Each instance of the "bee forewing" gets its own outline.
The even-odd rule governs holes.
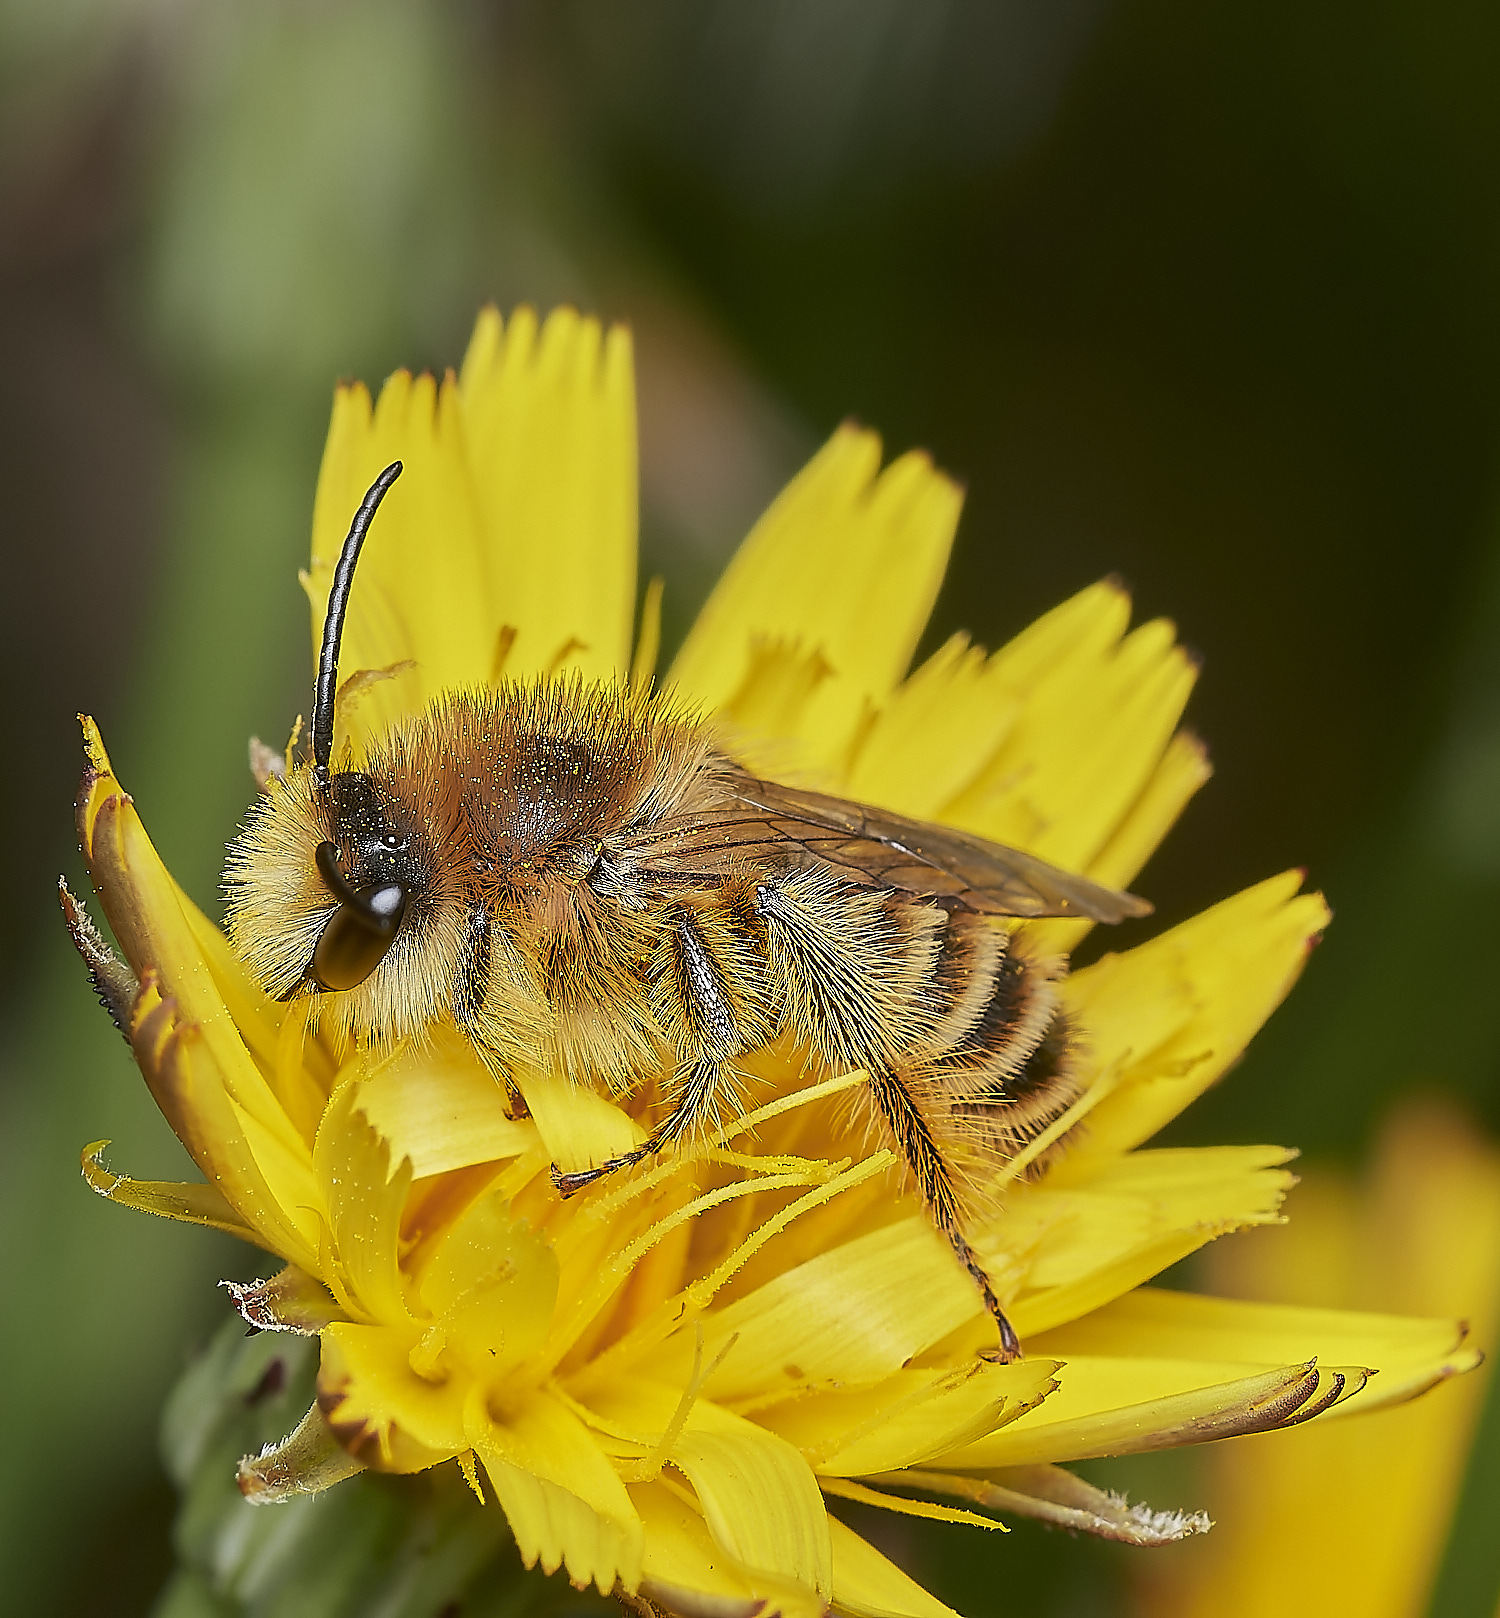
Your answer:
[[[1080,917],[1110,923],[1151,913],[1152,905],[1138,897],[1106,888],[1019,851],[955,829],[910,819],[879,808],[737,774],[730,779],[729,808],[719,815],[677,828],[646,850],[645,867],[678,877],[741,870],[762,860],[813,859],[865,882],[956,902],[974,912],[1019,918]]]

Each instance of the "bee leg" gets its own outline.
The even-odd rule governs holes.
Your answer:
[[[452,1012],[456,1024],[469,1040],[481,1061],[506,1091],[506,1116],[515,1122],[532,1116],[520,1090],[493,1053],[482,1027],[485,1004],[491,981],[493,950],[493,925],[488,909],[478,899],[469,902],[461,953],[454,981]]]
[[[893,1137],[912,1174],[933,1221],[978,1288],[985,1307],[998,1328],[1000,1343],[995,1359],[1003,1364],[1022,1358],[1022,1348],[1013,1327],[1005,1315],[979,1257],[963,1235],[960,1202],[954,1176],[910,1090],[893,1071],[871,1063],[869,1086],[874,1105]]]
[[[716,1117],[718,1098],[722,1091],[727,1064],[701,1057],[686,1069],[685,1078],[672,1110],[653,1132],[643,1147],[638,1149],[641,1156],[654,1154],[692,1133],[704,1121]]]
[[[552,1165],[551,1174],[554,1185],[562,1197],[567,1198],[608,1175],[633,1166],[653,1155],[660,1149],[662,1144],[654,1133],[645,1143],[629,1152],[588,1169],[565,1172]]]
[[[552,1164],[551,1175],[554,1186],[562,1197],[566,1199],[612,1173],[633,1165],[647,1155],[647,1147],[643,1146],[629,1153],[588,1169],[576,1171],[562,1171]]]
[[[564,1197],[570,1196],[608,1174],[627,1168],[654,1156],[692,1131],[705,1117],[712,1115],[723,1078],[724,1064],[702,1059],[688,1068],[686,1082],[671,1112],[638,1148],[590,1169],[565,1173],[553,1168],[553,1183]]]
[[[643,1161],[697,1131],[704,1122],[716,1119],[734,1059],[765,1041],[770,1031],[763,978],[744,963],[742,941],[755,912],[749,888],[725,887],[708,904],[674,907],[649,971],[652,1010],[673,1048],[682,1055],[670,1111],[642,1145],[596,1168],[552,1176],[565,1197],[607,1174]]]
[[[983,1266],[974,1250],[957,1230],[945,1230],[943,1233],[979,1290],[986,1309],[998,1329],[1000,1344],[998,1351],[984,1356],[998,1363],[1009,1363],[1023,1358],[1022,1347],[1014,1329],[995,1295]]]

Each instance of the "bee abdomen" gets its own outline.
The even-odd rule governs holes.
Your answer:
[[[949,993],[925,1070],[955,1124],[986,1157],[1012,1158],[1047,1128],[1077,1097],[1075,1033],[1059,1001],[1059,986],[1067,970],[1064,959],[1033,955],[1021,934],[1011,935],[978,920],[956,919],[946,930],[934,977],[934,994]],[[966,977],[955,970],[955,962],[966,962]]]
[[[963,1073],[973,1072],[977,1084],[988,1078],[1016,1073],[1041,1043],[1058,1009],[1057,985],[1067,969],[1063,959],[1034,956],[1022,938],[980,918],[959,917],[945,926],[931,967],[925,997],[934,1016],[925,1051],[953,1074],[955,1085]]]

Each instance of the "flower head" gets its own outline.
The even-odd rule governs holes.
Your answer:
[[[1260,1430],[1408,1397],[1474,1360],[1454,1324],[1267,1307],[1146,1289],[1150,1277],[1224,1231],[1277,1220],[1291,1153],[1277,1146],[1150,1150],[1141,1145],[1229,1067],[1293,981],[1328,912],[1288,873],[1066,979],[1064,1008],[1083,1033],[1079,1099],[1015,1160],[994,1166],[1005,1193],[973,1241],[1027,1352],[1001,1365],[976,1291],[902,1183],[893,1153],[848,1124],[860,1072],[811,1077],[785,1040],[746,1061],[747,1111],[664,1157],[565,1201],[552,1178],[626,1154],[646,1137],[652,1089],[611,1099],[542,1066],[518,1071],[516,1109],[454,1028],[441,1025],[379,1057],[296,1000],[273,1002],[161,864],[90,723],[79,820],[90,871],[126,962],[115,961],[69,896],[73,932],[162,1109],[206,1177],[192,1186],[124,1180],[86,1152],[89,1183],[114,1201],[235,1232],[286,1266],[235,1298],[253,1325],[321,1335],[318,1403],[283,1446],[241,1468],[252,1500],[323,1486],[361,1467],[410,1472],[452,1461],[505,1512],[525,1561],[682,1612],[931,1614],[947,1610],[826,1509],[830,1498],[993,1527],[1006,1510],[1147,1544],[1198,1530],[1204,1519],[1125,1507],[1057,1463]],[[819,788],[1015,845],[1112,886],[1130,882],[1208,771],[1200,745],[1177,727],[1195,672],[1161,620],[1128,632],[1129,601],[1112,582],[1086,589],[990,657],[957,636],[908,676],[958,521],[960,492],[919,453],[881,468],[876,436],[844,426],[785,490],[741,547],[665,678],[684,698],[715,712],[734,749]],[[407,471],[389,495],[348,614],[339,723],[355,757],[439,693],[559,670],[649,685],[658,655],[655,592],[635,637],[635,450],[629,336],[562,310],[541,325],[524,309],[508,325],[484,312],[459,377],[392,376],[374,407],[362,385],[339,389],[317,497],[308,588],[317,642],[343,528],[375,472],[398,457]],[[1025,924],[1039,950],[1070,951],[1088,923],[1064,919]]]

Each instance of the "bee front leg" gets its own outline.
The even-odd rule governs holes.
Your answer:
[[[573,1171],[562,1171],[554,1164],[551,1169],[551,1175],[554,1186],[563,1198],[571,1197],[606,1176],[619,1170],[633,1166],[649,1154],[650,1148],[648,1143],[630,1153],[585,1170]]]
[[[733,1060],[768,1039],[771,1028],[764,962],[751,888],[733,884],[674,908],[651,961],[648,977],[652,1014],[681,1058],[669,1112],[641,1146],[593,1169],[552,1175],[556,1186],[566,1197],[619,1169],[639,1163],[717,1121],[722,1101],[729,1092]]]
[[[529,1107],[511,1075],[503,1068],[484,1027],[485,1009],[492,974],[494,929],[489,912],[478,900],[469,903],[464,932],[463,947],[453,984],[452,1009],[455,1023],[468,1039],[485,1066],[507,1091],[506,1114],[512,1121],[530,1118]]]
[[[688,1070],[686,1081],[677,1095],[673,1109],[642,1144],[629,1152],[590,1169],[568,1172],[552,1168],[553,1183],[564,1197],[570,1196],[610,1174],[649,1159],[693,1132],[701,1122],[716,1115],[718,1099],[725,1086],[726,1078],[720,1063],[697,1062]]]

